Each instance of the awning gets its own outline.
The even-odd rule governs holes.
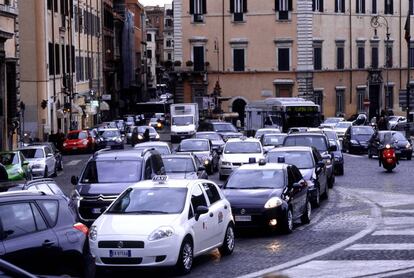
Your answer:
[[[275,79],[274,81],[273,79],[273,84],[278,85],[293,85],[294,83],[295,82],[291,79]]]
[[[109,111],[110,109],[110,108],[109,104],[105,101],[101,101],[100,104],[100,110],[103,111]]]

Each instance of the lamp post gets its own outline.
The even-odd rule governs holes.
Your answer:
[[[384,16],[380,15],[376,15],[371,18],[371,25],[374,29],[374,37],[378,37],[377,34],[377,28],[380,28],[385,27],[386,29],[386,46],[385,50],[386,56],[385,68],[386,72],[386,78],[385,95],[388,96],[389,90],[389,73],[388,75],[389,67],[389,62],[390,60],[388,48],[389,48],[390,36],[388,21],[387,20]],[[387,104],[384,100],[384,109],[388,108],[387,107]]]

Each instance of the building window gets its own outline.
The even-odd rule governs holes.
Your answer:
[[[356,0],[356,13],[365,14],[365,0]]]
[[[206,14],[207,11],[206,6],[206,0],[190,0],[190,14],[193,15],[193,22],[196,23],[200,23],[204,22],[204,16],[202,15]]]
[[[166,47],[172,47],[172,41],[171,40],[167,40],[166,43]]]
[[[152,40],[152,35],[151,34],[147,34],[147,42],[151,42]]]
[[[234,48],[233,51],[233,70],[236,71],[245,71],[245,49],[243,48]]]
[[[152,59],[152,51],[153,50],[149,49],[147,51],[147,57],[148,59]]]
[[[336,89],[336,113],[337,115],[345,113],[344,112],[344,89]]]
[[[230,0],[230,13],[234,14],[233,15],[233,21],[237,22],[241,22],[244,21],[244,16],[243,16],[247,11],[247,0]]]
[[[292,0],[275,0],[275,9],[277,13],[277,16],[278,20],[290,20],[290,13],[293,9],[293,7]]]
[[[393,0],[385,0],[384,3],[385,5],[384,10],[384,14],[393,14]]]
[[[60,70],[60,48],[59,44],[55,44],[55,74],[59,75],[61,71]]]
[[[325,0],[312,0],[312,7],[313,11],[319,12],[323,12],[324,8],[324,3],[323,1]]]
[[[344,46],[337,46],[336,53],[337,51],[337,61],[336,66],[337,64],[337,69],[344,69]]]
[[[365,97],[365,89],[357,89],[357,109],[358,113],[364,112],[364,102],[363,104]]]
[[[52,10],[52,1],[54,0],[47,0],[47,6],[48,10]]]
[[[378,48],[377,46],[373,46],[371,49],[371,67],[375,69],[378,68]]]
[[[410,47],[410,61],[409,65],[410,63],[410,68],[414,68],[414,48],[412,47]]]
[[[278,70],[281,71],[289,71],[290,69],[290,48],[279,48],[277,49],[278,55]]]
[[[345,0],[334,0],[335,2],[335,12],[338,13],[345,13]]]
[[[410,15],[414,15],[414,1],[409,1],[409,5],[411,2],[411,7],[409,7],[409,11]]]
[[[205,63],[204,54],[204,46],[193,46],[193,61],[194,71],[204,71],[204,61]]]
[[[49,70],[49,75],[53,75],[55,73],[55,69],[54,56],[55,56],[54,49],[54,45],[51,43],[49,43],[48,46],[48,52]]]
[[[360,46],[359,48],[358,46],[358,68],[361,69],[365,68],[365,48]]]
[[[393,109],[393,100],[393,86],[388,84],[384,86],[385,92],[385,105],[387,109]]]
[[[167,60],[170,61],[172,60],[172,54],[171,53],[167,53]]]
[[[322,70],[322,47],[320,46],[316,46],[318,47],[314,47],[313,50],[314,57],[313,58],[314,66],[314,70]]]
[[[53,0],[54,8],[54,12],[58,13],[58,0]]]
[[[386,53],[384,54],[386,54],[385,58],[386,62],[385,64],[387,68],[392,68],[393,66],[393,50],[392,52],[393,48],[392,45],[388,45],[386,48]]]
[[[372,14],[377,14],[377,0],[372,0]]]
[[[314,90],[314,103],[320,106],[320,110],[322,114],[323,112],[323,91],[321,90]]]

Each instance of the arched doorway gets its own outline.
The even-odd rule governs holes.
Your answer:
[[[239,118],[241,122],[241,125],[244,126],[245,112],[245,108],[246,104],[247,104],[245,100],[241,98],[236,98],[232,103],[232,112],[236,112],[239,114]],[[234,124],[236,124],[237,118],[234,119]]]

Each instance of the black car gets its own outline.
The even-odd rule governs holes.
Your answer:
[[[98,130],[98,134],[97,145],[98,149],[102,149],[108,147],[115,148],[124,149],[124,138],[121,134],[120,130],[117,128],[106,128]]]
[[[282,146],[285,138],[288,135],[285,133],[271,133],[269,134],[262,134],[260,137],[260,141],[262,144],[264,151],[267,152],[271,150],[276,147]]]
[[[39,274],[66,274],[78,276],[85,276],[84,271],[90,269],[86,264],[88,260],[87,234],[88,230],[86,226],[80,223],[76,223],[75,218],[68,206],[67,200],[57,195],[47,195],[41,192],[21,191],[23,192],[8,192],[0,193],[0,217],[1,221],[0,230],[0,258],[28,271]]]
[[[353,153],[360,152],[368,152],[368,147],[369,141],[374,133],[374,129],[370,126],[350,126],[345,133],[342,144],[343,150],[345,152]]]
[[[408,160],[412,160],[412,154],[413,150],[411,142],[409,142],[401,132],[395,131],[378,131],[373,134],[369,141],[368,152],[368,157],[372,159],[373,155],[378,156],[378,151],[380,147],[386,144],[392,144],[395,150],[397,157],[404,157]]]
[[[318,151],[326,163],[328,179],[328,184],[329,188],[332,188],[335,182],[334,166],[334,156],[333,152],[337,151],[337,146],[333,145],[330,145],[329,141],[325,134],[319,133],[312,133],[307,132],[303,133],[294,133],[290,134],[286,137],[284,141],[283,146],[304,146],[315,147]]]
[[[190,153],[199,159],[204,165],[207,170],[208,174],[212,174],[218,170],[219,156],[218,152],[212,148],[211,141],[207,139],[186,139],[181,141],[181,142],[176,150],[177,154],[184,153]]]
[[[55,179],[47,178],[40,178],[42,179],[30,180],[32,181],[27,181],[24,183],[18,183],[11,186],[6,190],[10,192],[13,191],[27,190],[30,191],[40,191],[46,194],[47,195],[57,195],[61,196],[66,199],[69,200],[69,199],[60,188],[58,184],[53,180]]]
[[[233,124],[228,122],[220,121],[209,121],[205,122],[201,122],[199,126],[197,132],[206,131],[212,131],[216,132],[222,137],[224,141],[226,141],[230,138],[239,138],[244,135],[243,134],[239,132]]]
[[[133,146],[136,144],[141,143],[146,141],[144,134],[147,129],[149,132],[149,136],[148,141],[159,141],[160,139],[160,137],[156,130],[152,127],[148,126],[137,126],[132,130],[131,141],[131,145]]]
[[[236,229],[245,228],[277,228],[286,233],[292,232],[294,222],[299,219],[304,223],[309,223],[311,214],[311,205],[308,195],[308,186],[297,167],[293,165],[274,163],[265,163],[261,161],[259,164],[247,164],[240,167],[233,172],[224,186],[224,194],[231,204],[234,216]]]
[[[225,144],[224,140],[223,139],[217,132],[211,131],[207,131],[203,132],[196,132],[194,138],[199,139],[209,139],[211,142],[213,150],[214,149],[218,151],[221,151],[223,148]]]
[[[176,179],[208,179],[208,175],[205,167],[197,158],[192,155],[185,155],[176,154],[172,155],[163,155],[162,157],[166,173],[169,178]]]
[[[326,164],[319,152],[313,147],[282,147],[271,150],[266,157],[267,162],[276,163],[285,163],[293,165],[297,167],[308,184],[308,189],[311,201],[315,207],[319,207],[320,203],[320,198],[328,198],[329,192]]]
[[[150,149],[143,152],[135,150],[122,151],[102,150],[94,154],[88,161],[85,167],[81,173],[80,177],[72,176],[71,183],[76,186],[70,198],[70,205],[82,222],[90,225],[118,196],[122,192],[129,186],[139,181],[151,179],[156,175],[161,175],[165,174],[165,168],[161,156],[157,150]]]
[[[39,142],[37,143],[30,143],[29,146],[49,146],[56,160],[56,166],[57,170],[62,171],[63,169],[63,165],[62,156],[61,152],[57,149],[54,143],[50,142]]]

